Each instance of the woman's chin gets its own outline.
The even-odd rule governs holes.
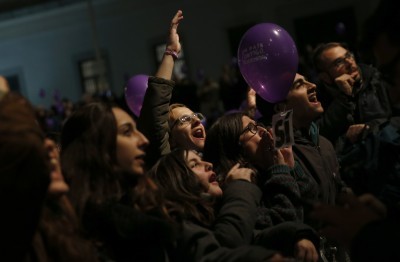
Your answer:
[[[48,189],[48,195],[51,196],[55,197],[60,196],[67,193],[69,190],[69,186],[63,181],[57,181],[55,182],[51,182]]]

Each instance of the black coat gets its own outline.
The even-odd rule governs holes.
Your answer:
[[[137,123],[138,125],[138,129],[149,139],[150,143],[146,151],[148,152],[146,156],[146,164],[151,167],[163,155],[167,154],[171,151],[169,141],[169,128],[168,123],[169,107],[175,82],[173,81],[155,77],[149,77],[148,83],[148,87],[146,91],[140,115]]]
[[[352,96],[348,96],[341,92],[336,85],[328,86],[330,85],[319,84],[317,94],[321,102],[324,109],[324,114],[317,122],[320,128],[320,133],[331,141],[335,145],[338,138],[346,133],[349,126],[355,124],[367,124],[372,127],[386,121],[392,114],[390,101],[388,95],[388,88],[390,87],[381,77],[377,69],[363,64],[359,64],[362,75],[362,84],[358,89],[354,88]]]

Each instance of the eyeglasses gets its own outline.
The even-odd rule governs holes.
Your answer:
[[[172,125],[170,129],[172,130],[179,122],[179,125],[183,125],[187,123],[191,124],[192,123],[194,122],[196,118],[201,121],[205,119],[205,117],[203,114],[199,113],[194,113],[190,115],[186,114],[185,114],[179,117]]]
[[[351,52],[346,52],[346,54],[342,57],[338,58],[334,61],[332,62],[331,66],[336,68],[340,68],[344,66],[347,62],[348,59],[354,60],[354,54]]]
[[[263,125],[258,123],[254,124],[253,123],[249,123],[243,130],[240,135],[241,135],[248,131],[255,135],[258,132],[259,128],[263,128],[265,129],[267,128]]]

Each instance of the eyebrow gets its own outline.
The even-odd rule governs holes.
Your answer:
[[[347,55],[351,53],[352,52],[348,51],[346,52],[341,56],[334,60],[332,63],[336,63],[338,61],[344,60]]]
[[[195,158],[192,158],[188,160],[187,163],[187,164],[196,163],[200,163],[201,161],[199,159]]]
[[[133,128],[134,130],[135,126],[133,123],[129,122],[125,122],[123,123],[118,126],[118,129],[126,127]]]
[[[306,82],[306,79],[304,78],[300,78],[296,80],[295,80],[292,85],[292,87],[293,89],[296,85],[301,84]]]

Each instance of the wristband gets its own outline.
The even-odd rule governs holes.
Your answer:
[[[178,59],[178,53],[170,49],[166,49],[164,54],[171,55],[174,59],[174,60]]]

